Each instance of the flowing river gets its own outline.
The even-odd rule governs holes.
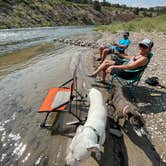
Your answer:
[[[14,50],[25,48],[29,46],[33,46],[44,42],[50,42],[54,40],[56,38],[81,34],[87,33],[91,31],[92,31],[92,27],[76,27],[72,26],[66,27],[67,26],[61,27],[52,27],[34,28],[28,28],[14,29],[10,29],[0,30],[0,55],[6,53],[11,52]]]
[[[38,114],[37,111],[49,88],[55,86],[59,85],[70,78],[75,66],[79,63],[80,55],[88,48],[52,42],[56,38],[79,38],[95,40],[94,33],[92,31],[92,27],[57,27],[53,28],[36,28],[22,29],[0,30],[0,165],[11,166],[25,165],[29,166],[34,165],[64,165],[66,138],[60,135],[52,134],[48,129],[40,129],[39,126],[45,116],[42,114]]]

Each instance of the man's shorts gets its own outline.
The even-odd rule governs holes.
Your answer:
[[[103,48],[107,48],[109,52],[109,54],[114,54],[116,50],[115,48],[115,46],[109,45],[110,44],[107,45]],[[117,50],[119,53],[124,53],[124,50]]]
[[[104,45],[104,50],[105,48],[108,49],[109,53],[109,54],[113,54],[115,51],[112,45],[106,45],[105,47]]]

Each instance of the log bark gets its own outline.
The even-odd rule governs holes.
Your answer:
[[[124,93],[128,93],[130,91],[129,87],[127,90],[126,87],[122,87],[122,86],[118,81],[114,81],[113,87],[111,93],[111,103],[114,109],[114,111],[113,116],[114,120],[119,122],[119,125],[123,127],[126,120],[127,120],[122,111],[124,107],[128,105],[128,111],[131,112],[132,116],[134,119],[138,119],[139,122],[135,122],[137,123],[143,126],[144,125],[144,121],[140,113],[139,112],[139,108],[125,96],[129,95]],[[135,121],[133,124],[131,120],[132,125],[134,125]],[[130,120],[132,119],[133,121],[132,117]]]

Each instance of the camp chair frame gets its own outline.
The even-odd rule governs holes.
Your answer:
[[[47,113],[45,117],[43,122],[40,125],[41,128],[47,127],[51,125],[46,124],[46,122],[50,113],[55,112],[61,113],[62,112],[68,112],[78,120],[78,122],[76,124],[80,123],[81,125],[83,122],[84,121],[80,119],[78,115],[77,106],[77,101],[82,101],[84,97],[77,91],[77,83],[76,70],[75,70],[72,78],[64,83],[58,87],[51,88],[48,93],[46,97],[44,99],[38,111],[38,113]],[[66,102],[60,104],[54,108],[51,108],[47,110],[45,106],[43,105],[49,100],[50,96],[51,90],[56,90],[57,92],[56,94],[55,92],[54,100],[56,97],[57,93],[59,92],[63,93],[65,89],[66,90],[68,91],[66,92],[70,92],[70,96]],[[73,113],[72,110],[72,102],[75,101],[76,101],[76,113]],[[70,82],[71,86],[70,87],[66,87],[67,83],[68,85]],[[49,103],[49,107],[51,107],[52,103]],[[79,99],[78,100],[78,95],[81,98]],[[74,93],[75,90],[75,95]],[[74,122],[73,124],[75,124]]]
[[[109,86],[110,92],[112,89],[112,84],[114,79],[115,79],[123,86],[130,86],[131,88],[131,98],[132,96],[135,100],[136,96],[136,90],[140,80],[143,74],[146,67],[142,67],[142,68],[134,70],[126,70],[124,71],[130,74],[131,73],[136,73],[136,75],[131,79],[127,79],[119,77],[117,74],[112,75],[112,78]]]
[[[147,65],[146,65],[143,67],[137,68],[139,69],[124,70],[126,72],[130,74],[130,73],[134,73],[136,74],[132,79],[128,79],[122,78],[116,74],[112,75],[112,77],[109,87],[110,92],[112,89],[112,84],[114,79],[117,79],[119,83],[123,86],[131,86],[131,96],[135,101],[136,97],[136,90],[138,86],[139,82],[141,79],[143,74],[149,63],[153,55],[151,52],[148,56],[149,56],[149,60],[147,64]],[[124,60],[124,62],[127,61],[129,60]]]

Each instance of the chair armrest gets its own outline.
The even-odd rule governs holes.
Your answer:
[[[138,69],[125,70],[123,70],[130,73],[139,72],[143,71],[143,70],[147,67],[142,67]]]

